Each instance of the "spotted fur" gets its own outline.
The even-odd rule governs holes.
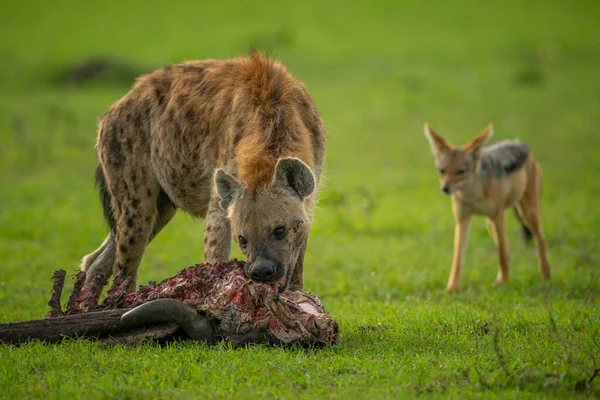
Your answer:
[[[113,269],[135,278],[146,246],[170,220],[178,209],[205,220],[204,258],[207,263],[229,259],[233,226],[234,239],[243,234],[252,237],[252,246],[243,251],[250,260],[256,258],[256,248],[267,249],[268,258],[283,269],[271,278],[286,278],[284,282],[302,288],[302,263],[314,207],[315,190],[307,194],[301,188],[318,186],[323,168],[325,149],[325,128],[308,89],[277,60],[253,52],[248,56],[219,60],[202,60],[167,66],[138,78],[131,90],[111,107],[100,120],[97,141],[99,165],[96,176],[105,216],[112,230],[100,248],[83,259],[82,266],[90,281],[99,276],[107,279]],[[271,230],[282,224],[289,226],[285,240],[276,243],[266,238]],[[215,177],[228,177],[229,186],[215,182]],[[216,187],[230,187],[234,192],[226,194],[220,193]],[[296,219],[305,222],[298,233],[294,229]],[[278,165],[286,179],[276,179]],[[253,214],[267,217],[252,218]]]

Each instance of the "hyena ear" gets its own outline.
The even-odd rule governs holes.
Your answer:
[[[227,209],[239,195],[242,189],[242,184],[230,175],[226,173],[221,169],[216,171],[214,178],[217,193],[221,200],[220,203],[221,208],[226,211]]]
[[[451,150],[454,146],[449,142],[443,138],[431,128],[429,124],[425,122],[424,129],[424,133],[430,144],[431,150],[434,157],[438,157],[439,155]]]
[[[464,146],[464,150],[471,154],[475,158],[479,158],[480,153],[483,147],[486,142],[493,134],[493,125],[489,124],[480,134],[469,142]]]
[[[277,164],[274,176],[274,185],[280,187],[285,193],[298,198],[301,200],[313,193],[315,186],[315,179],[313,173],[307,165],[299,159],[290,157],[280,159]]]

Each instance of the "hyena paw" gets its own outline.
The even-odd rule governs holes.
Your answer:
[[[86,272],[87,272],[95,260],[97,258],[95,254],[90,254],[82,258],[80,265],[80,270]]]

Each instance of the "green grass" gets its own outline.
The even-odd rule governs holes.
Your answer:
[[[341,329],[340,344],[323,350],[282,349],[259,346],[234,350],[223,344],[211,347],[195,343],[178,343],[168,346],[111,346],[74,339],[57,345],[0,346],[0,398],[390,398],[422,396],[464,398],[534,398],[600,395],[600,377],[587,390],[580,385],[600,364],[600,208],[599,149],[600,103],[600,3],[593,1],[556,2],[507,0],[502,2],[405,0],[356,3],[343,1],[259,2],[115,1],[98,3],[21,1],[3,5],[0,21],[0,323],[39,318],[46,312],[52,271],[62,267],[75,274],[80,258],[100,245],[106,229],[92,179],[96,162],[94,148],[96,118],[126,91],[130,84],[99,82],[82,87],[57,85],[54,80],[65,68],[95,54],[116,56],[142,70],[186,59],[227,57],[241,54],[255,46],[272,52],[309,86],[329,131],[326,174],[305,265],[306,288],[319,294]],[[505,288],[491,288],[497,269],[495,251],[482,220],[474,220],[460,294],[448,295],[444,290],[452,254],[453,223],[448,199],[441,195],[422,125],[425,120],[456,143],[465,142],[493,120],[497,139],[518,137],[530,143],[544,171],[543,212],[554,276],[547,285],[540,282],[533,250],[521,243],[518,224],[509,216],[508,229],[512,260],[511,281]],[[203,222],[180,214],[148,248],[140,270],[140,282],[161,279],[201,260]]]

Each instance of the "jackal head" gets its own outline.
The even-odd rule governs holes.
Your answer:
[[[277,163],[273,177],[268,185],[254,189],[249,188],[245,182],[240,182],[222,170],[218,170],[215,175],[215,182],[218,194],[221,199],[220,205],[227,213],[230,223],[233,238],[246,258],[245,274],[255,281],[273,284],[275,289],[282,291],[286,288],[294,271],[298,258],[305,249],[311,223],[306,207],[307,198],[315,191],[315,178],[309,167],[298,158],[282,158]]]
[[[488,125],[481,133],[466,144],[462,146],[456,147],[436,133],[428,124],[425,124],[424,131],[430,145],[440,177],[440,183],[441,189],[444,194],[449,195],[459,190],[464,189],[470,185],[476,176],[482,149],[484,144],[493,135],[493,124]]]

